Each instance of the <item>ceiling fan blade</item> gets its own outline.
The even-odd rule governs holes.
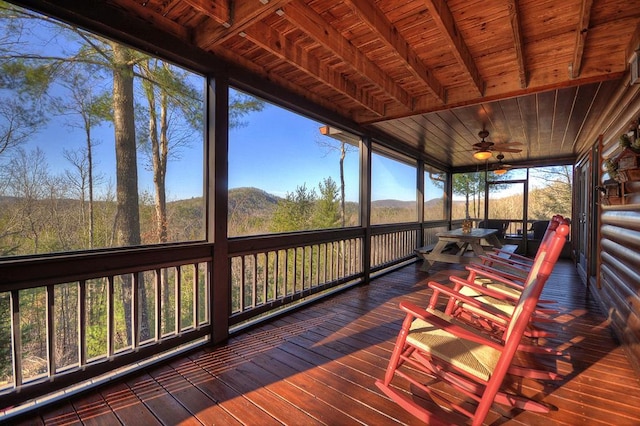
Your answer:
[[[494,144],[490,142],[486,142],[480,142],[473,144],[473,147],[476,149],[485,150],[493,147]]]
[[[511,148],[519,146],[523,146],[523,143],[519,142],[507,142],[503,143],[496,143],[493,145],[493,149],[495,149],[499,150],[502,148]]]
[[[522,149],[510,148],[506,148],[498,149],[492,148],[493,151],[507,152],[514,153],[518,153],[522,152]]]

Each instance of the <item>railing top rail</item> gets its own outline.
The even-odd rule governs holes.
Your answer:
[[[238,255],[256,253],[273,250],[286,249],[298,246],[307,246],[313,244],[325,243],[343,240],[353,238],[361,238],[365,236],[364,228],[358,227],[353,228],[343,228],[324,230],[292,233],[288,234],[279,234],[249,237],[240,237],[229,240],[229,253],[234,256]]]
[[[0,261],[0,291],[7,291],[15,289],[22,289],[60,283],[71,282],[127,273],[132,273],[165,267],[175,266],[187,263],[198,263],[212,260],[212,244],[199,244],[181,244],[166,246],[107,250],[56,255],[51,255],[36,259],[29,258],[11,259]]]

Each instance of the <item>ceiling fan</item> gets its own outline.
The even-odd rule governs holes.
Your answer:
[[[523,144],[519,142],[494,143],[492,142],[484,140],[489,136],[489,132],[486,130],[481,130],[478,134],[482,141],[473,144],[473,148],[475,151],[473,157],[479,160],[485,160],[493,156],[492,151],[509,152],[518,153],[522,151],[521,149],[511,147],[515,146],[519,146]]]
[[[497,163],[493,165],[491,169],[492,169],[493,173],[497,175],[502,175],[508,172],[509,170],[512,166],[508,164],[503,163],[504,156],[501,151],[496,157],[498,161]]]

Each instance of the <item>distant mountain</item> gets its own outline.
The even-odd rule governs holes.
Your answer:
[[[276,207],[281,198],[254,187],[242,187],[240,188],[234,188],[229,190],[229,212],[237,214],[246,214],[262,216],[270,215]]]
[[[381,200],[371,201],[372,208],[397,208],[402,209],[411,208],[415,208],[415,201],[405,201],[390,199],[384,199],[386,200]]]

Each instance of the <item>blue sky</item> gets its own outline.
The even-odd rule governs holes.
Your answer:
[[[251,113],[243,119],[248,125],[230,131],[229,187],[256,187],[280,197],[295,191],[297,187],[305,185],[307,189],[319,192],[317,184],[330,177],[340,184],[339,151],[319,145],[318,141],[334,139],[321,135],[319,129],[325,123],[319,123],[271,104],[267,104],[263,111]],[[49,122],[22,147],[28,154],[37,148],[45,153],[50,175],[61,175],[73,168],[64,156],[64,150],[77,151],[85,148],[86,142],[79,115],[57,115],[51,114]],[[167,176],[167,199],[172,200],[203,196],[203,134],[195,134],[189,146],[181,149],[180,158],[169,161]],[[381,157],[374,156],[373,168],[374,172],[373,199],[415,200],[415,168]],[[103,196],[107,190],[115,192],[115,154],[113,126],[109,122],[92,129],[95,176],[102,176],[101,186],[95,189],[97,196]],[[78,46],[74,38],[60,35],[55,27],[48,24],[31,28],[25,39],[29,50],[35,54],[67,55],[64,51],[73,52]],[[356,148],[352,148],[345,160],[346,200],[359,201],[359,156]],[[154,194],[152,174],[142,153],[138,152],[139,191]],[[110,88],[109,72],[96,76],[94,87]],[[69,94],[58,85],[51,91],[51,95],[69,98]],[[194,75],[195,82],[204,89],[204,78]],[[0,91],[0,96],[12,96],[6,92]],[[0,157],[0,165],[8,159]]]
[[[323,124],[316,122],[268,103],[263,111],[250,114],[246,119],[247,126],[232,130],[230,134],[229,187],[257,187],[277,196],[285,196],[287,192],[294,192],[297,186],[306,185],[307,189],[314,189],[318,192],[318,183],[329,177],[339,184],[339,151],[319,145],[318,141],[330,139],[320,134],[319,129]],[[378,177],[372,199],[383,199],[390,198],[406,200],[415,200],[415,171],[390,161],[378,161],[373,163]],[[351,201],[358,201],[359,157],[357,150],[353,149],[345,157],[346,200]],[[411,185],[406,188],[407,181]]]
[[[255,187],[282,197],[303,185],[318,192],[318,184],[328,177],[339,183],[339,151],[318,145],[319,140],[328,139],[318,131],[322,124],[267,103],[263,111],[252,113],[245,118],[247,125],[230,131],[229,188]],[[50,172],[54,174],[61,174],[72,166],[63,156],[63,150],[79,150],[85,147],[84,131],[67,125],[72,122],[78,124],[79,117],[67,116],[54,118],[23,147],[28,151],[38,148],[45,152]],[[180,159],[169,162],[167,184],[168,200],[200,197],[203,184],[202,163],[202,141],[196,138],[190,147],[182,149]],[[415,169],[379,156],[374,156],[374,177],[373,199],[392,199],[415,200]],[[102,174],[114,186],[115,149],[113,142],[113,129],[109,123],[93,130],[96,144],[94,148],[96,174]],[[353,149],[346,156],[345,165],[346,197],[348,201],[358,201],[358,189],[359,169],[357,150]],[[140,191],[153,192],[152,174],[145,165],[146,161],[142,153],[138,153]]]

